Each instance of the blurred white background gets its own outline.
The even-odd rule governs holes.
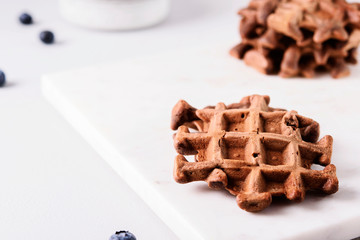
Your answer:
[[[169,18],[161,24],[145,30],[121,32],[99,32],[80,28],[63,21],[58,12],[56,0],[0,0],[0,67],[7,75],[8,83],[4,88],[0,88],[0,137],[1,155],[0,178],[0,239],[106,239],[117,230],[130,230],[140,239],[177,239],[167,227],[121,179],[41,96],[40,81],[43,74],[82,67],[94,64],[119,61],[129,58],[174,51],[176,49],[195,48],[199,46],[229,43],[229,49],[238,39],[237,27],[238,23],[237,10],[248,2],[237,0],[174,0]],[[43,45],[37,37],[42,30],[50,30],[55,33],[56,41],[55,45]],[[35,24],[27,26],[21,25],[18,21],[18,17],[24,10],[33,16]]]

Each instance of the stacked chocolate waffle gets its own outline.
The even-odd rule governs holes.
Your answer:
[[[330,194],[335,193],[338,189],[338,183],[335,166],[330,164],[332,151],[332,137],[327,135],[318,142],[319,132],[319,124],[311,119],[299,115],[294,111],[288,111],[281,109],[275,109],[268,106],[270,100],[268,96],[253,95],[242,99],[240,103],[227,105],[220,103],[213,107],[208,107],[198,111],[181,99],[173,109],[171,128],[178,131],[174,137],[174,147],[179,154],[175,159],[174,176],[175,180],[180,183],[186,183],[194,181],[206,181],[211,189],[226,189],[232,194],[237,196],[237,203],[244,210],[253,212],[260,211],[269,206],[273,196],[285,195],[290,200],[300,201],[304,199],[306,190],[314,190]],[[311,170],[311,164],[318,164],[326,167],[322,170]],[[188,155],[195,155],[194,161],[189,161],[184,157]],[[188,127],[193,128],[199,132],[190,132]]]
[[[240,25],[240,34],[242,38],[242,42],[233,48],[230,52],[233,57],[244,59],[245,63],[266,74],[278,74],[283,77],[302,76],[312,78],[317,70],[330,71],[332,77],[337,78],[346,76],[350,73],[345,63],[356,63],[356,50],[360,42],[360,4],[351,4],[343,0],[252,0],[247,8],[238,11],[242,17]]]

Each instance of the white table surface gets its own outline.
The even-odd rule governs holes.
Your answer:
[[[0,239],[107,239],[116,230],[124,229],[131,230],[140,239],[177,239],[165,225],[122,180],[42,97],[40,87],[41,76],[45,73],[56,72],[100,63],[117,61],[131,57],[154,54],[175,49],[207,44],[211,45],[224,39],[237,39],[237,8],[246,2],[239,0],[174,0],[172,12],[167,22],[147,30],[124,32],[97,32],[79,28],[65,22],[59,17],[56,0],[0,0],[0,68],[7,73],[8,85],[0,90],[0,136],[1,156],[0,179]],[[44,29],[54,30],[58,42],[54,45],[47,46],[40,43],[37,35]],[[18,15],[24,10],[29,11],[35,19],[35,25],[23,26],[17,22]]]

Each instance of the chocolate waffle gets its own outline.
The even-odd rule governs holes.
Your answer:
[[[360,4],[350,4],[343,0],[252,0],[247,8],[239,11],[242,18],[240,24],[240,34],[242,38],[242,42],[230,51],[231,55],[240,59],[244,59],[245,63],[266,74],[278,74],[283,77],[304,76],[309,78],[314,76],[317,70],[329,71],[334,78],[346,76],[350,73],[345,63],[356,63],[356,50],[360,42]]]
[[[330,163],[332,151],[332,137],[327,135],[319,141],[319,124],[313,120],[302,116],[293,111],[272,108],[268,106],[270,98],[266,96],[253,95],[244,98],[238,103],[226,106],[223,102],[200,110],[194,108],[182,99],[173,108],[172,114],[171,129],[178,130],[174,137],[174,146],[179,155],[175,158],[174,178],[177,183],[187,183],[195,181],[206,181],[211,189],[225,189],[235,196],[239,207],[250,212],[260,211],[269,206],[273,196],[285,195],[289,200],[300,201],[304,200],[306,191],[318,191],[328,194],[335,193],[338,189],[338,183],[335,166]],[[316,164],[326,167],[322,170],[311,170],[311,164]],[[188,161],[185,156],[194,155],[194,161]],[[190,132],[188,128],[194,128],[197,132]]]

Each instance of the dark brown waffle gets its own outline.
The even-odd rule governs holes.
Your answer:
[[[240,59],[244,59],[245,63],[266,74],[278,74],[283,77],[302,76],[312,78],[317,70],[328,70],[334,78],[346,76],[350,73],[345,63],[356,63],[356,50],[360,42],[360,4],[348,4],[345,0],[252,0],[247,8],[238,11],[242,17],[240,25],[240,34],[242,38],[242,42],[230,51],[231,55]]]
[[[209,107],[199,110],[192,107],[183,100],[179,101],[173,109],[171,126],[173,130],[179,129],[174,136],[174,147],[179,154],[175,159],[174,178],[179,183],[186,183],[194,181],[206,181],[211,189],[226,189],[232,194],[237,196],[237,203],[242,209],[252,212],[260,211],[269,206],[273,196],[285,195],[290,200],[301,201],[305,198],[305,191],[312,190],[320,191],[329,194],[335,193],[338,189],[338,183],[335,166],[330,163],[332,151],[332,137],[327,135],[317,142],[319,135],[319,124],[311,119],[298,115],[297,112],[270,108],[268,105],[270,100],[268,96],[253,95],[243,98],[240,103],[227,105],[220,103],[213,107]],[[322,170],[311,170],[311,164],[318,164],[326,167]],[[195,155],[194,161],[190,162],[184,157],[188,155]],[[188,127],[193,128],[199,132],[189,132]]]

